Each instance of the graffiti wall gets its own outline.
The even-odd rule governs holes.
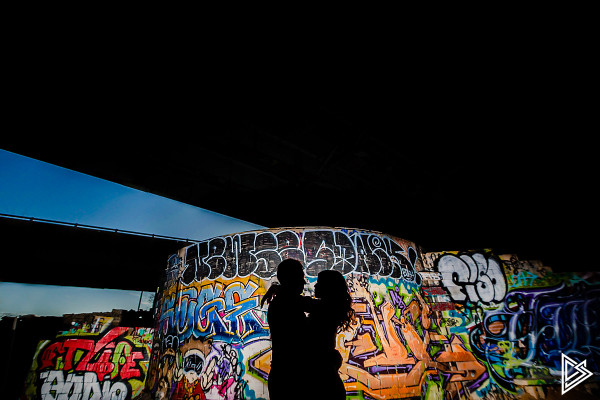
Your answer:
[[[147,375],[154,329],[150,328],[109,327],[110,322],[105,318],[93,326],[78,327],[60,334],[53,340],[45,340],[40,342],[36,351],[23,398],[27,399],[56,400],[129,400],[140,396],[143,390]]]
[[[306,285],[303,295],[312,296],[318,272],[332,268],[343,274],[350,289],[357,318],[351,329],[337,335],[337,348],[344,360],[339,372],[344,382],[348,399],[399,399],[412,398],[435,399],[523,399],[561,396],[561,353],[578,362],[585,362],[589,370],[600,372],[599,340],[600,288],[597,275],[556,274],[539,262],[522,261],[513,255],[495,255],[490,251],[423,253],[414,243],[381,233],[341,228],[291,228],[248,232],[215,238],[185,248],[170,258],[155,309],[155,335],[146,388],[153,399],[268,399],[267,381],[271,358],[270,338],[266,315],[268,305],[261,308],[259,301],[276,279],[276,266],[285,258],[299,259],[305,267]],[[578,386],[580,397],[593,396],[598,389],[598,379],[595,375]],[[310,384],[299,377],[297,390],[304,390],[310,399]]]

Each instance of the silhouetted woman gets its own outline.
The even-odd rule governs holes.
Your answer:
[[[344,278],[340,272],[332,270],[326,270],[319,273],[315,289],[315,298],[305,302],[305,311],[309,312],[307,331],[309,336],[307,344],[311,359],[309,363],[307,381],[311,388],[311,399],[344,400],[346,396],[344,385],[338,371],[342,364],[342,358],[340,354],[335,348],[337,334],[349,328],[354,319],[354,311],[351,306],[352,300]]]

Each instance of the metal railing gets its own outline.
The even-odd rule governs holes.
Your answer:
[[[180,241],[193,243],[201,241],[199,240],[162,235],[133,231],[114,228],[103,227],[85,224],[54,220],[41,218],[0,213],[0,217],[9,219],[24,220],[24,221],[37,222],[80,228],[117,233],[118,233],[162,239]]]

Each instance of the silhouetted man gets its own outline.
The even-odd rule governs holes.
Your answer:
[[[277,277],[280,283],[279,287],[275,290],[269,289],[263,300],[270,301],[267,317],[270,330],[272,345],[272,355],[271,368],[268,379],[268,387],[271,400],[284,400],[301,399],[303,393],[297,386],[298,377],[303,375],[307,356],[302,350],[305,339],[306,319],[302,305],[302,293],[305,284],[303,266],[299,261],[292,259],[286,259],[279,264],[277,271]]]

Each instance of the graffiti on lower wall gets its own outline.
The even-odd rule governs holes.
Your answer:
[[[426,393],[443,393],[441,382],[445,380],[444,390],[455,395],[464,387],[468,387],[487,377],[486,368],[464,345],[464,339],[459,335],[449,335],[439,329],[440,322],[435,318],[427,302],[415,285],[398,284],[385,279],[373,279],[363,275],[353,275],[346,281],[351,289],[357,320],[351,330],[337,335],[337,348],[344,359],[340,372],[349,395],[359,395],[365,398],[382,399],[414,397]],[[271,351],[267,351],[258,358],[251,360],[252,367],[267,377]]]
[[[520,261],[516,255],[495,256],[489,251],[464,253],[450,252],[424,254],[424,267],[431,271],[439,271],[439,286],[450,296],[455,306],[454,310],[441,313],[445,320],[448,332],[464,335],[465,342],[472,353],[486,368],[489,378],[479,384],[466,389],[465,394],[472,398],[543,398],[560,395],[560,383],[562,378],[561,353],[572,356],[579,361],[584,361],[595,371],[600,371],[598,350],[600,345],[599,326],[595,319],[600,311],[598,274],[555,273],[538,261]],[[582,398],[594,398],[598,390],[598,379],[587,381],[587,387],[580,388]]]
[[[24,397],[30,399],[53,400],[90,400],[128,400],[136,398],[141,394],[147,377],[153,333],[153,328],[114,327],[103,332],[65,332],[53,340],[43,340],[38,346],[30,375],[29,384]]]
[[[496,383],[513,392],[521,384],[529,380],[532,384],[545,378],[551,378],[550,373],[561,370],[561,354],[586,360],[587,366],[596,371],[600,371],[596,355],[599,349],[597,341],[600,334],[597,314],[600,309],[600,287],[582,283],[572,286],[563,284],[549,288],[526,290],[517,290],[509,293],[500,307],[496,310],[487,312],[480,323],[470,333],[473,349],[479,357],[495,367],[490,370]]]
[[[285,258],[296,258],[304,264],[307,283],[304,294],[312,296],[318,272],[333,268],[343,274],[350,289],[357,318],[351,329],[337,335],[337,348],[344,360],[339,372],[346,388],[348,399],[505,399],[543,398],[560,393],[560,352],[580,362],[586,359],[589,370],[600,371],[598,319],[600,295],[597,275],[555,274],[540,262],[519,260],[516,255],[496,255],[489,251],[422,253],[414,243],[376,232],[338,228],[288,228],[248,232],[213,239],[185,248],[170,258],[155,310],[156,329],[146,388],[154,399],[268,399],[267,378],[270,370],[271,350],[265,308],[260,308],[260,300],[275,279],[276,267]],[[591,378],[579,388],[584,394],[598,389],[598,378]],[[310,383],[299,378],[298,390],[305,390],[310,399]]]

